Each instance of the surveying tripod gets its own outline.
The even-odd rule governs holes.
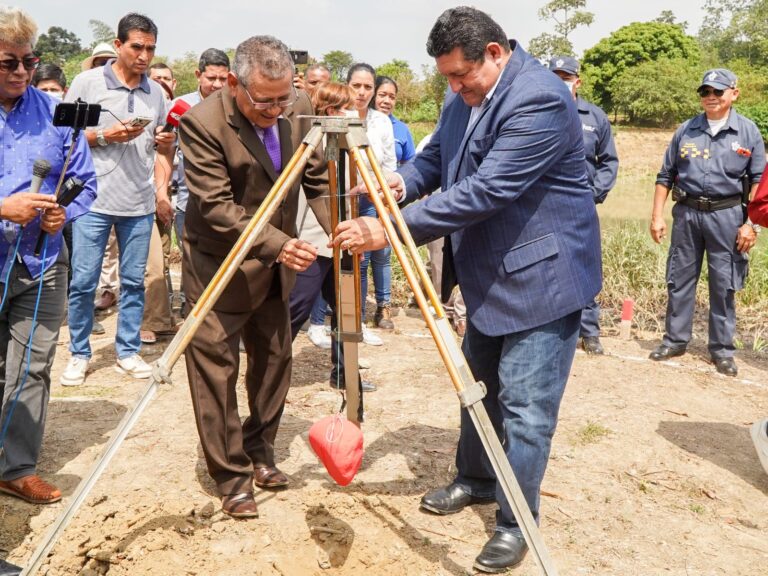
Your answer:
[[[155,394],[161,383],[171,383],[170,372],[201,324],[244,260],[268,222],[301,174],[310,158],[326,136],[325,152],[329,167],[329,185],[333,228],[345,211],[345,157],[349,157],[350,184],[354,186],[358,170],[392,245],[462,405],[468,411],[501,486],[535,560],[545,576],[556,576],[557,572],[482,401],[486,391],[483,383],[475,381],[454,334],[392,193],[370,146],[361,120],[342,117],[311,117],[312,127],[237,241],[164,353],[153,365],[153,374],[145,391],[133,408],[126,414],[91,471],[81,482],[67,506],[57,519],[23,571],[21,576],[31,576],[36,573],[59,537]],[[334,272],[337,276],[337,335],[345,352],[345,370],[347,418],[359,426],[360,402],[357,344],[361,341],[361,318],[360,271],[355,258],[349,253],[343,255],[337,246],[334,250]],[[356,198],[350,198],[350,215],[356,215]],[[369,160],[370,172],[364,159]],[[428,309],[431,302],[434,314]]]

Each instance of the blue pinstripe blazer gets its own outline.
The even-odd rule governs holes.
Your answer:
[[[486,335],[496,336],[535,328],[585,307],[601,288],[601,258],[598,222],[593,197],[586,178],[582,130],[574,101],[564,83],[516,44],[493,95],[472,127],[467,131],[470,109],[459,96],[449,95],[430,144],[410,163],[398,170],[405,180],[408,203],[441,187],[443,192],[407,206],[402,213],[416,242],[422,244],[447,235],[444,269],[451,269],[451,258],[473,325]]]

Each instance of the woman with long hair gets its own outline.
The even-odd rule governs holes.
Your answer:
[[[370,146],[380,166],[386,170],[395,171],[397,166],[394,134],[391,121],[386,115],[372,108],[376,76],[375,70],[369,64],[357,63],[350,68],[347,77],[347,82],[355,94],[354,106],[359,116],[366,124],[366,131]],[[370,252],[366,252],[361,262],[361,288],[363,299],[363,324],[364,342],[373,345],[380,345],[384,342],[365,328],[365,300],[367,293],[369,262],[373,272],[376,302],[376,311],[373,322],[377,327],[390,330],[394,328],[390,310],[391,288],[391,247]],[[360,216],[378,216],[375,207],[366,196],[360,198]]]

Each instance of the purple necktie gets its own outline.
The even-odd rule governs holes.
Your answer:
[[[263,142],[272,162],[276,172],[280,174],[282,167],[282,163],[280,145],[276,132],[277,130],[277,126],[272,126],[274,127],[265,128],[263,133],[264,135]]]

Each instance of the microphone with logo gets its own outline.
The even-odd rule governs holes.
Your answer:
[[[178,127],[182,116],[191,108],[190,104],[182,100],[177,100],[176,102],[169,111],[167,116],[166,123],[161,131],[164,132],[169,132]],[[157,144],[155,144],[155,149],[157,149]]]

